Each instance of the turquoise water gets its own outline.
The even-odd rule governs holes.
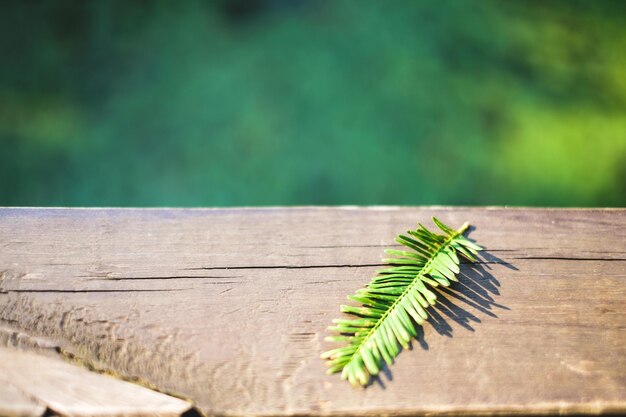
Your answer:
[[[201,206],[339,204],[493,204],[559,206],[625,206],[626,195],[626,3],[582,1],[426,2],[227,0],[208,2],[93,2],[71,1],[1,2],[0,9],[3,64],[0,68],[0,205],[129,206]]]

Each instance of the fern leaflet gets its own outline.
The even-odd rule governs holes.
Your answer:
[[[360,308],[342,304],[341,311],[358,317],[351,319],[336,319],[328,329],[340,335],[330,336],[324,340],[335,342],[348,342],[348,345],[325,352],[320,356],[327,361],[329,374],[342,371],[342,379],[346,379],[353,385],[367,385],[371,377],[378,374],[384,362],[390,365],[399,353],[398,343],[406,349],[411,338],[417,337],[416,324],[421,326],[428,317],[426,308],[436,303],[437,295],[427,287],[449,286],[451,281],[457,281],[456,275],[459,271],[459,255],[473,262],[478,251],[483,249],[463,236],[470,224],[466,223],[459,229],[454,230],[433,217],[433,221],[444,234],[434,234],[418,222],[418,228],[396,238],[397,242],[407,247],[413,251],[386,250],[385,252],[396,257],[382,260],[390,267],[381,270],[365,288],[359,290],[347,298],[361,304]]]

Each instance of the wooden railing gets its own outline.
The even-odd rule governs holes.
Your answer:
[[[626,413],[626,209],[412,208],[408,207],[336,208],[296,208],[188,209],[0,209],[0,339],[6,347],[0,351],[0,413],[11,414],[11,399],[24,398],[31,415],[51,414],[70,415],[173,415],[195,413],[236,416],[303,415],[570,414]],[[367,283],[380,266],[384,248],[395,246],[394,237],[421,222],[430,226],[432,214],[454,228],[469,220],[474,229],[468,235],[486,248],[478,265],[462,264],[460,282],[440,293],[441,305],[430,309],[430,318],[412,345],[366,389],[355,389],[337,376],[327,376],[319,353],[334,346],[322,340],[345,297]],[[109,385],[121,380],[133,381],[130,398]],[[91,378],[105,378],[98,396],[85,387],[100,387],[99,381]],[[134,389],[148,391],[149,400]],[[59,367],[46,365],[47,361],[59,362]]]

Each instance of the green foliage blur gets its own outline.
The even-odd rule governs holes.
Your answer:
[[[626,206],[626,1],[467,1],[263,0],[181,1],[14,1],[0,2],[0,205],[45,206],[218,206],[344,204],[608,206]]]

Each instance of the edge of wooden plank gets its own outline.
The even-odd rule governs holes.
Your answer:
[[[0,376],[0,416],[7,417],[36,417],[43,416],[46,410],[45,406],[34,399],[27,395],[21,390],[12,384],[3,373]]]
[[[56,413],[66,416],[152,416],[175,417],[182,415],[192,409],[191,403],[124,381],[108,376],[94,373],[61,360],[16,349],[0,348],[0,367],[3,377],[19,390]]]
[[[426,205],[422,206],[402,205],[338,205],[334,206],[298,205],[292,206],[268,205],[266,206],[230,206],[216,207],[210,206],[204,207],[182,206],[145,207],[131,206],[105,206],[101,207],[91,206],[0,206],[0,210],[59,210],[76,211],[80,210],[95,211],[115,211],[119,210],[138,211],[201,211],[240,210],[244,211],[261,210],[344,210],[370,210],[374,211],[381,210],[409,210],[413,209],[424,210],[441,210],[445,211],[458,210],[480,210],[495,211],[499,210],[514,211],[626,211],[626,207],[555,207],[491,205],[487,206],[464,206]]]

